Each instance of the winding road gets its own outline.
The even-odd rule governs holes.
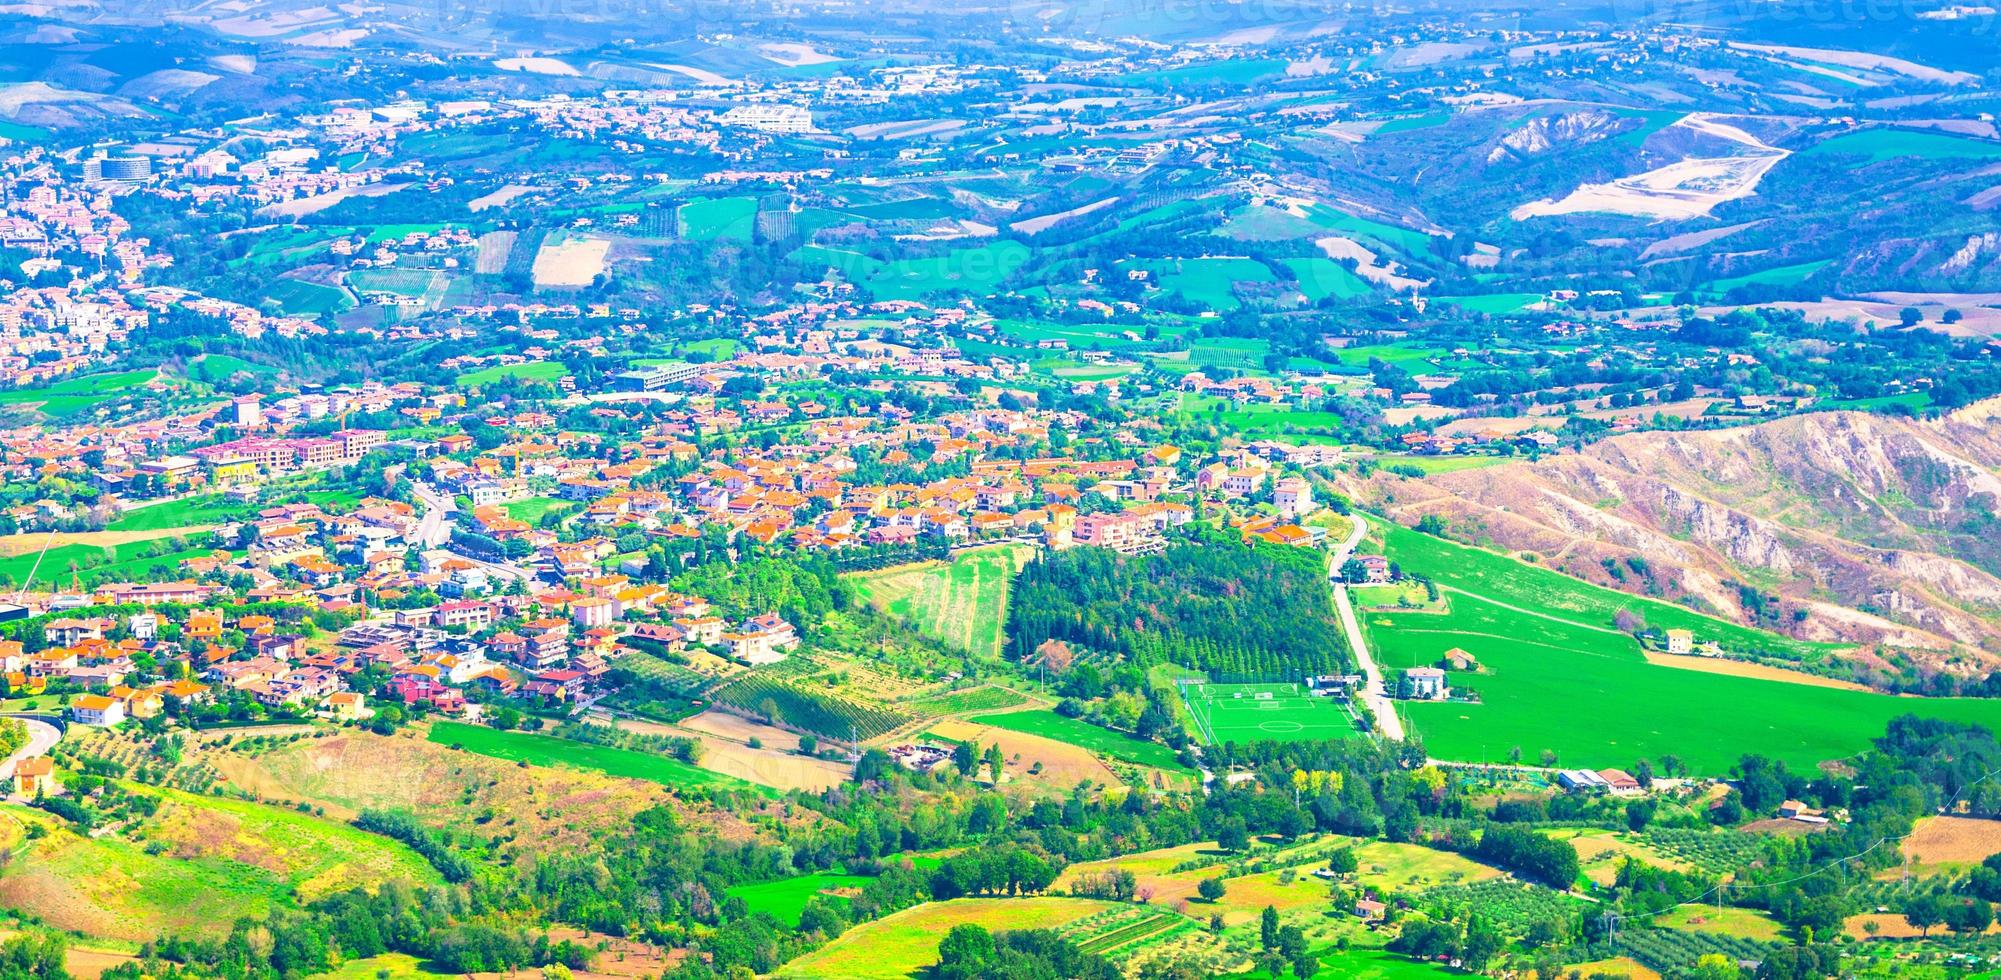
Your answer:
[[[1350,513],[1349,518],[1353,526],[1349,535],[1331,555],[1329,575],[1336,607],[1350,646],[1366,679],[1362,695],[1383,734],[1392,740],[1403,741],[1406,736],[1403,724],[1387,694],[1382,672],[1371,655],[1355,614],[1346,585],[1340,578],[1340,570],[1366,535],[1367,521],[1359,514]]]

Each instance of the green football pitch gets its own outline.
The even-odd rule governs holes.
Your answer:
[[[1180,692],[1203,742],[1213,745],[1227,742],[1246,743],[1256,741],[1313,741],[1353,737],[1357,734],[1355,720],[1338,699],[1314,696],[1298,683],[1224,684],[1191,682],[1180,685]]]

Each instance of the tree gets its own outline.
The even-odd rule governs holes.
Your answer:
[[[1968,934],[1976,934],[1984,931],[1994,920],[1993,907],[1983,899],[1974,898],[1963,901],[1948,903],[1944,913],[1945,925],[1955,933]]]
[[[1907,329],[1923,321],[1923,314],[1921,310],[1915,307],[1906,307],[1900,310],[1900,324]]]
[[[1199,883],[1197,891],[1200,897],[1206,901],[1213,903],[1223,898],[1226,893],[1226,887],[1222,876],[1202,879]]]
[[[942,970],[961,976],[975,976],[982,967],[995,959],[996,949],[994,938],[985,928],[973,923],[963,923],[952,928],[939,945],[939,965]]]
[[[1483,970],[1489,962],[1505,948],[1506,940],[1485,916],[1476,916],[1469,922],[1461,956],[1467,968],[1476,972]]]
[[[1943,903],[1937,895],[1928,893],[1916,896],[1907,901],[1904,908],[1903,917],[1910,926],[1920,929],[1922,937],[1928,938],[1929,929],[1942,923],[1944,919]]]
[[[1352,874],[1359,868],[1359,862],[1351,847],[1343,847],[1331,853],[1326,867],[1329,871],[1339,875]]]
[[[1218,848],[1229,851],[1240,851],[1248,848],[1249,838],[1246,822],[1241,817],[1225,820],[1217,831]]]
[[[992,781],[997,787],[1001,780],[1004,764],[1004,755],[998,743],[988,745],[985,755],[985,760]]]
[[[1279,923],[1279,917],[1274,906],[1268,904],[1262,911],[1260,921],[1260,937],[1262,947],[1268,950],[1275,949],[1278,943]]]

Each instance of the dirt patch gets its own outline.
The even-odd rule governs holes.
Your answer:
[[[1911,836],[1901,842],[1901,850],[1908,860],[1920,866],[1946,866],[1975,864],[2001,851],[2001,821],[1952,816],[1929,816],[1918,820]]]
[[[1040,785],[1045,788],[1067,792],[1081,780],[1088,780],[1103,786],[1120,786],[1123,782],[1088,750],[1051,739],[957,720],[945,720],[932,726],[931,731],[946,738],[977,743],[981,745],[998,744],[1006,758],[1005,771],[1017,785]]]
[[[1601,974],[1627,977],[1631,980],[1660,980],[1661,976],[1658,972],[1628,957],[1620,957],[1573,965],[1569,970],[1583,976],[1593,976]]]
[[[643,721],[621,720],[618,726],[636,732],[698,738],[704,746],[699,765],[705,769],[779,789],[818,791],[845,783],[852,773],[849,766],[841,762],[797,755],[798,737],[792,733],[713,710],[684,720],[679,727]],[[748,743],[751,738],[758,738],[761,748],[752,748]]]
[[[608,239],[592,237],[578,237],[543,243],[534,260],[532,271],[533,282],[538,286],[563,287],[581,287],[590,285],[603,270],[611,245]]]
[[[178,537],[185,537],[214,530],[220,525],[193,525],[180,527],[140,531],[102,531],[80,532],[33,532],[0,536],[0,556],[16,556],[40,552],[45,545],[51,548],[73,545],[107,548],[128,544]]]
[[[1899,913],[1869,913],[1850,917],[1845,921],[1844,930],[1849,937],[1860,940],[1872,938],[1895,939],[1919,938],[1922,934],[1920,930],[1910,925]],[[1931,935],[1947,934],[1948,930],[1941,926],[1934,926],[1930,931]],[[2001,931],[2001,925],[1990,925],[1985,934],[1992,935]]]
[[[628,826],[635,814],[667,798],[663,787],[567,768],[525,768],[497,759],[448,749],[407,733],[388,737],[353,731],[328,738],[309,739],[252,756],[211,748],[202,753],[237,788],[280,805],[303,801],[325,807],[329,819],[350,820],[363,809],[404,809],[423,821],[486,838],[510,837],[512,846],[531,852],[582,847],[620,826]]]
[[[1855,691],[1871,691],[1868,687],[1853,682],[1819,676],[1767,665],[1718,657],[1667,654],[1649,651],[1644,654],[1647,662],[1651,664],[1708,673],[1776,681],[1818,687]]]

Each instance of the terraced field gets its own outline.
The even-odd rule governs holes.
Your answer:
[[[886,611],[909,620],[926,634],[983,657],[998,659],[1003,645],[1010,582],[1034,551],[1027,545],[1007,544],[961,552],[949,562],[931,562],[857,574],[852,577],[865,598]]]

